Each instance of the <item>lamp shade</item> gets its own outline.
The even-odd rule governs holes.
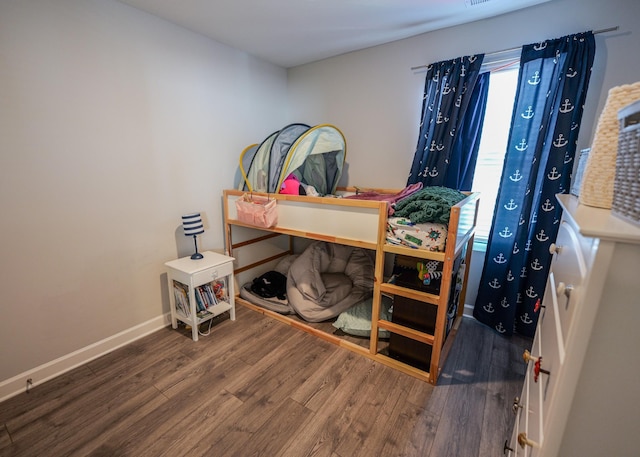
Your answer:
[[[195,236],[204,233],[204,229],[200,213],[191,213],[193,214],[182,215],[182,223],[185,236]]]

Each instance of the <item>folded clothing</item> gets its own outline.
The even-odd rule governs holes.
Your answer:
[[[277,271],[269,271],[254,279],[250,287],[251,291],[255,294],[263,298],[271,298],[276,297],[280,300],[286,300],[286,286],[287,276]]]

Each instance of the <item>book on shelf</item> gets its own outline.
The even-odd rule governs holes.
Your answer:
[[[206,295],[208,305],[210,306],[214,306],[219,303],[218,302],[216,297],[214,293],[213,294],[213,289],[210,283],[203,286],[203,289]]]
[[[228,301],[226,279],[225,278],[204,284],[195,288],[194,293],[197,317],[201,318],[213,315],[208,309],[219,304],[219,303]],[[189,299],[189,286],[174,280],[173,284],[176,310],[185,317],[191,317],[191,309]]]
[[[202,287],[201,286],[196,288],[195,292],[196,306],[196,310],[199,312],[206,310],[206,306],[204,300],[202,289]]]
[[[190,310],[188,294],[188,287],[185,285],[175,280],[173,285],[176,310],[186,317],[190,317]]]

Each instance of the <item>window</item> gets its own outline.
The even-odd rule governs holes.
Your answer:
[[[491,226],[496,199],[502,172],[504,157],[506,152],[512,112],[516,93],[518,74],[517,60],[504,69],[492,70],[490,81],[487,106],[472,188],[472,191],[481,192],[475,240],[475,249],[485,250]]]

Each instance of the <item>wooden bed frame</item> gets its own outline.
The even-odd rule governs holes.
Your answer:
[[[375,269],[371,336],[367,347],[353,342],[291,316],[279,314],[257,306],[239,297],[236,302],[333,343],[428,382],[435,384],[452,342],[463,310],[479,200],[479,193],[469,193],[465,199],[451,208],[445,252],[433,252],[386,243],[387,202],[329,197],[320,197],[268,194],[269,198],[277,199],[278,221],[277,226],[267,229],[258,228],[238,221],[235,201],[246,192],[226,189],[223,195],[226,253],[236,258],[234,268],[235,276],[240,285],[271,269],[277,260],[294,252],[294,239],[318,240],[368,249],[375,252]],[[394,254],[443,262],[443,272],[439,295],[432,294],[387,283],[384,279],[386,257]],[[379,319],[382,294],[404,297],[438,306],[434,334],[429,334],[388,321]],[[378,332],[380,328],[432,346],[430,369],[426,371],[400,361],[381,352]],[[449,303],[454,260],[463,255],[466,266],[456,320],[447,337],[446,333],[447,309]],[[336,195],[347,195],[355,192],[356,188],[341,188]],[[398,193],[398,189],[374,189],[381,193]]]

